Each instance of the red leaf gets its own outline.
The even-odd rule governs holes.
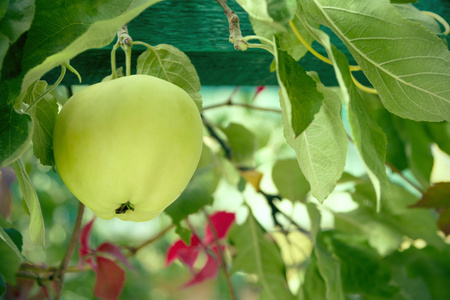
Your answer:
[[[182,240],[179,240],[172,245],[168,250],[166,258],[166,265],[171,264],[174,260],[178,258],[180,260],[192,270],[194,264],[201,249],[202,248],[198,246],[202,244],[199,239],[196,235],[191,235],[191,243],[188,247]]]
[[[190,281],[186,283],[183,287],[188,287],[202,282],[206,280],[207,279],[213,278],[217,275],[220,264],[214,257],[208,255],[207,261],[203,268],[197,273],[195,275]]]
[[[217,212],[209,217],[219,240],[226,237],[231,226],[235,220],[235,213],[230,213],[223,211],[219,211],[221,212]],[[204,244],[208,245],[214,242],[214,236],[212,232],[209,224],[207,224],[205,232],[204,240]]]
[[[257,86],[254,96],[254,100],[258,95],[259,94],[267,87],[263,86]]]
[[[110,255],[116,259],[121,262],[130,269],[132,269],[133,268],[128,261],[125,256],[122,252],[120,247],[114,244],[105,242],[107,243],[105,243],[101,244],[97,249],[98,250],[96,251],[101,252],[97,254],[101,256],[101,253],[106,253]]]
[[[94,291],[94,295],[99,298],[107,300],[114,300],[118,298],[123,288],[125,280],[125,274],[124,270],[117,265],[114,261],[98,256],[96,258],[98,267],[95,284]]]
[[[78,249],[79,257],[78,268],[82,269],[85,261],[90,264],[91,264],[94,270],[95,270],[95,266],[94,265],[91,258],[87,258],[86,260],[85,256],[86,256],[93,253],[93,249],[89,246],[89,242],[90,236],[95,218],[95,216],[93,219],[82,228],[80,235],[80,244]]]

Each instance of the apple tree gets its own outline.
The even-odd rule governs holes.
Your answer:
[[[450,299],[450,156],[450,54],[448,47],[450,4],[444,0],[333,0],[244,0],[228,1],[130,0],[75,1],[13,0],[0,3],[0,293],[6,299],[203,299],[348,299],[437,300]],[[268,58],[263,65],[276,84],[250,84],[240,81],[237,86],[215,86],[196,66],[194,56],[168,43],[152,44],[152,36],[138,41],[131,32],[145,31],[136,20],[144,12],[158,21],[159,13],[186,10],[190,19],[218,20],[225,33],[207,37],[214,42],[226,41],[233,60],[262,52]],[[208,71],[226,76],[213,62],[222,59],[202,50],[202,37],[196,36],[190,44],[209,60]],[[87,55],[89,68],[77,68],[73,62],[93,49],[107,49],[110,54],[97,57]],[[192,13],[194,7],[211,6],[217,14],[205,16]],[[174,18],[170,20],[181,30],[193,30],[197,23],[181,24]],[[253,76],[245,68],[228,76]],[[327,71],[311,68],[311,61],[328,67]],[[151,30],[165,32],[162,22]]]

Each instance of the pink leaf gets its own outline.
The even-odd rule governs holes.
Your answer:
[[[82,257],[87,254],[92,250],[89,245],[89,241],[94,221],[95,221],[95,216],[93,219],[82,228],[80,235],[80,242],[79,251],[80,257]]]
[[[266,87],[264,86],[257,86],[254,96],[254,100],[258,95],[259,94],[264,90],[265,90]]]
[[[97,258],[96,256],[98,268],[96,276],[94,291],[94,295],[99,298],[107,300],[114,300],[118,298],[122,291],[124,285],[125,279],[125,274],[124,270],[117,265],[114,261],[98,256]]]
[[[130,265],[130,264],[125,256],[122,252],[120,247],[111,243],[105,243],[101,244],[97,249],[97,252],[102,252],[97,254],[101,256],[101,253],[104,253],[108,254],[112,256],[116,259],[121,262],[130,269],[134,268]]]
[[[209,217],[217,234],[218,240],[222,239],[226,237],[231,226],[235,220],[235,214],[223,211],[219,211],[221,212],[217,212]],[[204,244],[208,245],[214,242],[214,236],[211,230],[209,223],[206,226],[204,240]]]
[[[91,258],[90,257],[86,258],[86,256],[93,253],[93,249],[90,247],[89,242],[90,236],[95,218],[95,216],[93,219],[82,228],[80,235],[80,244],[78,249],[79,257],[78,268],[82,269],[85,261],[90,264],[95,270],[95,266],[93,263]]]
[[[206,280],[207,279],[213,278],[217,275],[220,264],[214,257],[208,255],[207,261],[203,268],[197,273],[195,275],[190,281],[186,283],[183,287],[188,287],[202,282]]]
[[[171,264],[175,259],[179,259],[192,270],[194,264],[197,258],[199,252],[201,243],[199,239],[196,235],[191,235],[191,243],[188,247],[182,240],[179,240],[169,248],[167,253],[166,260],[166,265]]]

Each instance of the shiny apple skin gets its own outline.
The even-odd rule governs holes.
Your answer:
[[[54,151],[56,166],[62,179],[70,191],[99,217],[105,219],[117,218],[139,222],[153,219],[178,198],[189,182],[198,164],[202,147],[202,121],[197,107],[192,99],[184,90],[173,84],[158,78],[146,75],[133,75],[92,85],[78,92],[69,99],[62,109],[56,121],[54,132]],[[132,208],[120,211],[121,205],[128,202]]]

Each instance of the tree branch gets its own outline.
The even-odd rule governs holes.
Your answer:
[[[245,51],[248,47],[248,43],[244,40],[243,39],[239,23],[239,18],[235,12],[229,8],[227,4],[227,0],[216,0],[222,7],[227,18],[228,19],[230,36],[229,37],[229,41],[234,44],[234,48],[237,50],[241,50]]]
[[[81,224],[85,206],[80,201],[77,215],[72,234],[67,250],[58,270],[54,273],[54,279],[56,283],[55,291],[55,295],[54,299],[59,300],[61,296],[65,273],[74,251],[77,244],[81,229]]]

